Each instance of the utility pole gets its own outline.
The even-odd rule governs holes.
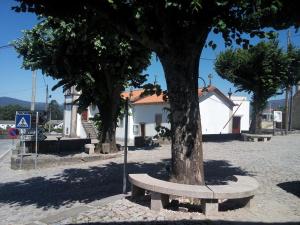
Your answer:
[[[46,85],[46,96],[45,109],[46,113],[48,113],[48,101],[49,97],[48,90],[48,85]]]
[[[32,71],[32,92],[31,107],[31,111],[34,111],[35,109],[36,92],[36,72],[34,71]]]
[[[290,96],[289,111],[289,117],[288,130],[291,131],[292,127],[292,115],[293,99],[293,86],[291,86],[290,89]],[[290,30],[288,30],[288,38],[287,36],[288,40],[287,39],[288,44],[287,48],[288,50],[286,51],[289,51],[291,43]],[[291,71],[292,73],[291,68],[289,68],[290,72],[289,70],[289,75],[292,76]]]

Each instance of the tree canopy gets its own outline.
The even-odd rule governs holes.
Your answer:
[[[59,103],[55,100],[51,100],[51,102],[49,104],[49,109],[51,113],[51,119],[54,120],[63,120],[63,107],[59,105]]]
[[[151,52],[146,48],[129,38],[121,35],[110,29],[90,29],[89,19],[80,17],[67,21],[51,17],[47,17],[31,30],[26,31],[23,37],[14,43],[16,49],[23,58],[23,67],[27,69],[41,69],[43,73],[56,78],[61,79],[55,87],[63,86],[65,90],[75,85],[81,94],[78,100],[80,110],[83,110],[92,103],[96,104],[100,111],[100,117],[103,125],[100,131],[102,142],[109,142],[113,139],[115,126],[122,102],[120,95],[128,86],[132,86],[136,87],[142,84],[147,76],[140,73],[149,65]],[[112,148],[116,151],[116,146]]]
[[[168,89],[168,96],[170,104],[170,113],[172,140],[172,179],[178,182],[193,184],[200,184],[204,183],[201,125],[197,92],[198,86],[198,75],[200,54],[205,44],[215,48],[215,43],[206,40],[210,31],[222,34],[226,45],[228,46],[235,42],[245,47],[249,47],[249,40],[242,35],[246,33],[253,37],[257,36],[261,38],[273,36],[272,31],[265,32],[264,28],[284,29],[293,26],[299,27],[300,17],[297,5],[299,4],[297,0],[286,1],[282,0],[195,0],[143,0],[139,1],[127,0],[91,0],[72,2],[54,0],[50,1],[44,0],[19,0],[19,5],[14,8],[17,12],[34,12],[39,15],[47,15],[69,19],[79,15],[87,15],[87,9],[94,9],[93,13],[89,15],[95,27],[104,25],[108,28],[112,27],[120,33],[128,36],[156,53],[160,59],[164,70]]]
[[[11,105],[1,106],[0,107],[0,120],[15,120],[16,112],[17,111],[28,111],[29,109],[29,108],[18,105],[14,105],[10,104]]]
[[[278,47],[278,43],[274,41],[270,42],[262,42],[248,49],[229,49],[219,55],[215,63],[216,72],[223,78],[233,83],[237,87],[237,91],[245,91],[252,94],[252,101],[253,111],[252,122],[249,130],[253,133],[260,133],[261,131],[260,118],[262,111],[265,107],[269,98],[277,93],[277,92],[283,83],[288,77],[288,69],[289,59],[287,55]]]

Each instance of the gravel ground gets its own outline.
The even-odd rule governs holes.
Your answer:
[[[122,157],[118,158],[69,166],[63,166],[33,171],[15,171],[9,169],[9,157],[6,157],[0,165],[0,224],[24,224],[38,220],[46,222],[43,218],[74,210],[79,207],[87,207],[81,213],[70,216],[52,224],[83,224],[94,222],[136,221],[153,221],[157,224],[173,224],[174,220],[181,224],[210,224],[214,222],[218,224],[256,224],[271,223],[300,224],[300,134],[285,136],[274,136],[270,142],[241,142],[237,141],[221,143],[204,143],[204,151],[206,183],[216,183],[227,180],[233,175],[250,175],[255,177],[261,185],[250,209],[237,209],[221,212],[217,216],[206,217],[200,212],[179,212],[172,210],[163,210],[159,213],[150,211],[148,207],[149,202],[143,199],[139,202],[134,202],[129,198],[115,200],[105,204],[100,204],[101,199],[121,193],[122,187]],[[129,152],[129,165],[128,172],[146,172],[158,177],[163,177],[166,173],[165,167],[170,157],[170,146],[166,145],[152,150],[138,150]],[[209,219],[209,223],[205,220]]]

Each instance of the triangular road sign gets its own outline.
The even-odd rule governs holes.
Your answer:
[[[28,128],[29,126],[27,123],[25,118],[23,117],[22,117],[17,125],[17,127],[24,128]]]

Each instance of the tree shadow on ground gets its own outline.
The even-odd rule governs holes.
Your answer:
[[[277,186],[281,188],[287,192],[292,194],[298,197],[299,199],[300,197],[300,181],[291,181],[289,182],[285,182],[277,184]]]
[[[299,222],[274,222],[270,223],[264,222],[257,222],[237,221],[216,220],[166,220],[164,221],[144,221],[122,222],[100,222],[78,223],[75,224],[79,225],[130,225],[154,225],[152,224],[159,225],[209,225],[271,225],[269,224],[276,225],[299,225]],[[70,225],[74,225],[72,224],[67,224]]]
[[[208,185],[219,185],[226,184],[228,180],[229,181],[230,181],[234,180],[232,175],[251,176],[252,176],[252,174],[240,168],[241,167],[233,166],[229,161],[223,160],[210,160],[204,162],[205,183]]]
[[[154,143],[154,144],[141,147],[132,146],[128,146],[128,150],[131,151],[146,150],[154,150],[158,148],[159,147],[160,147],[159,143]]]
[[[109,163],[104,165],[91,167],[87,169],[66,169],[61,173],[49,178],[41,176],[15,182],[0,183],[0,204],[6,204],[23,206],[28,205],[34,205],[38,208],[46,209],[51,207],[56,208],[78,202],[88,203],[97,200],[114,195],[122,193],[122,184],[123,164]],[[248,173],[237,167],[233,167],[229,162],[221,160],[214,160],[205,162],[206,176],[206,181],[211,184],[215,182],[219,183],[228,181],[232,175],[247,175]],[[156,178],[167,180],[168,174],[166,167],[169,160],[165,160],[155,163],[129,163],[127,169],[127,173],[147,173]],[[128,184],[128,186],[128,192],[130,189]]]
[[[38,208],[42,208],[46,209],[51,207],[58,208],[61,206],[77,202],[82,202],[87,203],[114,195],[122,193],[122,184],[123,164],[110,163],[105,165],[90,167],[87,169],[80,169],[74,168],[70,169],[66,169],[61,173],[50,178],[42,177],[35,177],[21,181],[4,183],[0,183],[0,203],[9,204],[16,204],[21,206],[34,204]],[[167,179],[164,169],[164,162],[159,162],[157,163],[145,163],[141,164],[137,163],[129,163],[127,169],[128,173],[148,173],[155,177],[163,179]]]

